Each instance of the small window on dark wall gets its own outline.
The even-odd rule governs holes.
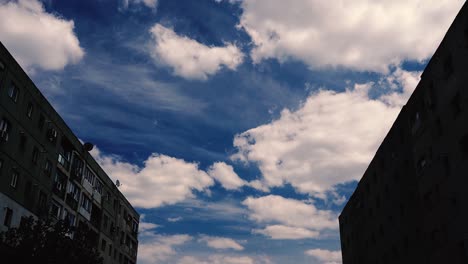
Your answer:
[[[39,151],[37,147],[35,147],[33,148],[32,157],[32,162],[35,164],[37,164],[39,153]]]
[[[26,112],[28,118],[31,118],[33,113],[33,105],[30,101],[28,104],[27,110],[27,114]]]
[[[13,170],[11,175],[10,186],[14,188],[18,187],[17,186],[17,185],[19,174],[16,170]]]
[[[8,91],[8,96],[16,103],[18,100],[19,94],[19,90],[17,86],[16,85],[12,83],[10,86],[10,87]]]

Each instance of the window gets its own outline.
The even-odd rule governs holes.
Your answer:
[[[2,169],[3,165],[3,160],[0,159],[0,169]]]
[[[53,201],[52,202],[50,206],[50,211],[49,211],[51,216],[55,218],[59,219],[61,214],[61,207],[57,202]]]
[[[47,138],[50,142],[55,143],[57,138],[58,134],[57,130],[54,128],[50,128],[47,133]]]
[[[18,99],[19,95],[19,90],[16,85],[13,84],[12,83],[8,92],[8,96],[16,103]]]
[[[98,179],[96,177],[94,189],[100,194],[102,195],[102,186],[103,186],[102,182]]]
[[[10,208],[6,207],[5,209],[6,209],[4,221],[4,225],[8,227],[12,226],[11,225],[11,223],[13,215],[13,210]]]
[[[109,257],[113,256],[112,255],[112,244],[109,244],[108,253]]]
[[[68,195],[72,197],[75,201],[79,201],[80,190],[78,186],[74,183],[71,181],[69,182],[68,191]]]
[[[55,189],[59,191],[60,191],[64,190],[66,181],[66,176],[57,171],[54,181],[55,185]]]
[[[18,180],[19,174],[16,170],[13,170],[12,173],[10,184],[11,187],[16,188]]]
[[[45,175],[50,177],[52,170],[52,162],[48,159],[47,158],[44,166],[44,171]]]
[[[107,230],[108,222],[109,219],[107,215],[105,214],[104,213],[103,222],[103,227],[106,231]]]
[[[81,207],[83,207],[86,211],[90,213],[91,211],[92,202],[91,201],[86,195],[82,195],[82,200]]]
[[[101,251],[105,251],[106,247],[106,240],[104,239],[102,239],[101,244]]]
[[[4,118],[0,122],[0,140],[5,142],[8,141],[8,136],[10,129],[11,126],[9,121]]]
[[[47,197],[45,193],[41,190],[39,193],[39,197],[38,204],[39,208],[45,208],[46,206],[47,201]]]
[[[38,148],[34,146],[33,148],[32,157],[32,162],[35,164],[37,164],[39,153],[39,152]]]
[[[93,185],[95,177],[95,175],[90,168],[86,168],[84,177],[89,183]]]
[[[461,102],[459,93],[457,91],[457,93],[453,98],[451,101],[451,105],[453,116],[454,118],[458,117],[458,116],[461,112],[462,108],[461,107]]]
[[[38,123],[38,128],[41,129],[42,129],[45,123],[45,118],[43,114],[41,112]]]
[[[29,101],[26,114],[28,118],[31,118],[33,113],[33,104],[30,102]]]

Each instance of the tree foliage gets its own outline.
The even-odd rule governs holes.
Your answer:
[[[94,246],[95,242],[91,231],[86,226],[82,225],[78,228],[71,227],[63,221],[54,222],[38,220],[30,217],[24,218],[18,228],[12,228],[5,232],[0,233],[0,255],[3,263],[28,263],[35,264],[39,263],[56,264],[102,264],[103,260]],[[10,260],[5,262],[2,260]]]

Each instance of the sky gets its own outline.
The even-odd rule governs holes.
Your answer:
[[[95,145],[92,154],[113,180],[121,181],[120,189],[140,214],[138,264],[166,263],[187,264],[215,263],[230,264],[310,263],[315,264],[342,263],[337,218],[400,110],[418,83],[422,72],[463,4],[463,0],[356,0],[352,1],[290,0],[42,0],[0,1],[0,39],[79,138]]]

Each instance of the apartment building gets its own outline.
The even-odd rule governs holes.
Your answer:
[[[137,236],[139,221],[139,214],[126,199],[115,184],[97,163],[89,153],[92,144],[82,144],[38,89],[4,46],[0,42],[0,211],[0,232],[19,225],[21,217],[33,215],[38,218],[64,219],[74,226],[79,225],[88,225],[95,236],[94,242],[104,259],[104,263],[122,263],[129,264],[136,263],[138,240]]]
[[[468,263],[468,160],[468,7],[466,2],[422,74],[420,81],[408,102],[404,107],[378,150],[351,197],[339,217],[343,264],[434,263]]]

